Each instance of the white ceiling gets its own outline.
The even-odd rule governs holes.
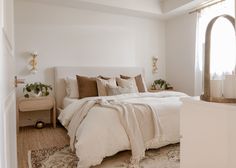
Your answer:
[[[61,5],[76,8],[82,8],[86,9],[103,11],[115,13],[121,13],[129,15],[141,16],[152,17],[156,17],[162,19],[167,19],[172,17],[189,11],[199,5],[203,2],[208,0],[21,0],[24,1],[31,1],[39,3],[47,3]]]

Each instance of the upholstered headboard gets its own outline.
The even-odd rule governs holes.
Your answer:
[[[66,96],[65,83],[64,79],[67,77],[74,77],[74,79],[76,75],[78,75],[94,77],[101,75],[109,77],[119,77],[120,74],[128,75],[130,76],[134,76],[140,74],[144,75],[144,69],[141,67],[56,67],[54,68],[55,80],[55,95],[57,107],[61,108],[62,106],[63,98]]]

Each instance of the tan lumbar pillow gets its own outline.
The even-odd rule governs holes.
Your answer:
[[[117,86],[115,87],[111,85],[107,84],[106,86],[107,94],[108,96],[112,96],[117,95],[131,93],[135,93],[136,91],[134,88],[130,87],[125,87]]]

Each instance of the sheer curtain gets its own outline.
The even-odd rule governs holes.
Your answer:
[[[225,74],[232,73],[232,71],[235,71],[236,58],[236,54],[235,50],[236,46],[234,29],[231,23],[227,20],[223,18],[219,18],[215,23],[212,30],[212,34],[211,38],[212,42],[211,47],[211,65],[210,69],[211,73],[211,78],[214,79],[221,78]],[[208,7],[202,10],[198,14],[197,34],[195,67],[195,95],[199,95],[202,93],[203,79],[203,65],[204,57],[205,35],[206,29],[209,22],[215,17],[224,14],[228,14],[235,17],[235,11],[234,0],[226,0],[222,2],[210,7]]]

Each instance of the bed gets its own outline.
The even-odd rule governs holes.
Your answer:
[[[62,111],[59,116],[59,119],[62,124],[67,130],[70,137],[70,145],[72,150],[75,151],[79,159],[77,168],[86,168],[100,164],[105,157],[114,155],[118,152],[126,150],[132,150],[132,156],[130,160],[130,167],[138,167],[138,163],[145,155],[145,149],[158,148],[170,144],[179,142],[180,138],[179,131],[179,113],[181,105],[180,98],[188,95],[179,92],[165,91],[157,93],[151,93],[147,92],[143,93],[135,93],[112,96],[90,97],[80,99],[68,100],[70,101]],[[138,74],[144,74],[144,70],[140,67],[57,67],[55,69],[55,91],[57,107],[62,108],[66,95],[64,78],[70,76],[74,76],[77,74],[89,76],[95,76],[102,75],[111,77],[123,74],[134,76]]]

